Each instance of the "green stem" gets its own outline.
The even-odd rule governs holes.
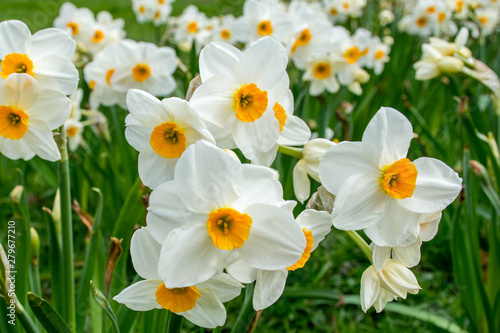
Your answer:
[[[24,308],[20,303],[16,301],[16,314],[26,331],[26,332],[31,333],[38,333],[39,331],[31,318],[27,313]]]
[[[278,149],[279,152],[286,155],[294,157],[298,159],[302,159],[303,157],[302,153],[302,149],[285,146],[281,146],[281,144]]]
[[[245,291],[245,297],[244,302],[237,319],[230,333],[236,333],[245,332],[251,323],[253,318],[253,306],[252,299],[253,301],[254,284],[247,284]]]
[[[61,221],[62,243],[62,263],[63,273],[62,294],[64,298],[64,304],[62,316],[72,332],[76,331],[75,310],[74,267],[73,256],[73,239],[70,180],[66,133],[62,129],[56,140],[61,155],[61,159],[58,163],[59,184],[60,196]]]
[[[351,238],[362,251],[369,260],[371,263],[372,261],[373,251],[372,249],[360,235],[355,231],[345,231],[347,235]]]
[[[169,316],[168,314],[168,319],[166,332],[169,333],[177,333],[181,332],[183,317],[174,313],[170,312]]]

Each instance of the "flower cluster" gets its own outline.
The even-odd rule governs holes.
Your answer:
[[[53,136],[52,131],[62,126],[69,117],[71,112],[70,100],[65,96],[76,91],[79,78],[78,72],[70,59],[75,49],[75,42],[62,30],[53,28],[41,30],[33,35],[25,24],[19,21],[12,20],[0,22],[0,25],[0,152],[12,160],[21,158],[27,160],[37,155],[44,159],[52,161],[60,160],[61,156]]]
[[[171,93],[176,87],[176,83],[172,76],[177,66],[177,58],[174,50],[169,47],[158,47],[153,43],[139,42],[126,39],[106,47],[95,56],[94,60],[87,64],[84,69],[84,78],[91,90],[90,101],[92,109],[97,109],[99,105],[111,106],[117,104],[125,107],[125,97],[128,89],[142,89],[156,96],[165,96]]]
[[[137,21],[141,23],[146,22],[153,22],[155,26],[161,25],[166,23],[170,14],[172,10],[171,4],[176,0],[132,0],[132,7],[136,15]]]
[[[54,27],[59,28],[65,31],[76,41],[77,51],[73,59],[76,63],[81,61],[86,62],[107,45],[119,42],[125,35],[123,19],[114,19],[108,11],[100,11],[95,18],[92,11],[87,8],[78,8],[70,2],[67,2],[62,5],[58,16],[54,21]]]
[[[490,0],[419,0],[415,3],[406,1],[408,14],[403,17],[399,22],[399,28],[411,34],[419,35],[424,37],[446,35],[455,35],[458,30],[456,21],[469,28],[472,32],[472,37],[477,38],[480,34],[484,36],[489,35],[495,30],[500,21],[500,5],[498,1]]]
[[[340,88],[340,84],[346,86],[356,94],[361,94],[361,83],[367,82],[370,76],[362,67],[372,68],[377,75],[381,74],[385,63],[389,61],[390,46],[382,42],[380,38],[361,28],[356,31],[353,36],[343,27],[332,25],[331,13],[337,12],[333,21],[360,16],[365,1],[331,1],[325,4],[317,2],[292,1],[288,6],[278,1],[247,0],[244,4],[242,16],[237,18],[230,15],[219,18],[208,18],[193,5],[187,7],[181,15],[173,20],[173,29],[174,39],[181,49],[189,49],[194,43],[197,48],[212,41],[221,41],[232,44],[243,43],[248,45],[265,36],[270,36],[285,45],[288,56],[297,68],[304,71],[304,80],[311,81],[310,90],[311,95],[319,95],[325,90],[334,93]]]

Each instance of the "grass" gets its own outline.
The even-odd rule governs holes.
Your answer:
[[[391,53],[391,61],[380,76],[373,75],[368,83],[362,86],[364,94],[356,96],[344,89],[328,98],[326,107],[317,99],[307,96],[297,111],[307,120],[319,120],[321,108],[328,108],[328,124],[338,139],[360,140],[367,123],[382,105],[397,108],[410,119],[419,138],[412,142],[409,156],[412,160],[421,156],[430,156],[440,159],[462,173],[463,149],[469,145],[471,158],[478,160],[485,165],[492,164],[484,146],[466,127],[460,110],[467,96],[468,113],[474,129],[482,133],[500,132],[491,116],[493,107],[487,90],[476,82],[459,75],[420,82],[415,80],[412,64],[421,57],[421,38],[398,33],[394,24],[391,31],[395,41]],[[70,154],[70,171],[72,182],[72,195],[79,203],[83,211],[93,215],[97,208],[99,198],[91,189],[96,186],[102,193],[103,205],[98,254],[99,258],[106,258],[111,236],[122,236],[125,251],[128,246],[127,240],[134,228],[144,224],[145,209],[140,197],[148,194],[144,188],[130,191],[137,179],[137,152],[123,139],[125,111],[106,108],[101,110],[108,118],[112,142],[106,141],[87,130],[84,136],[91,151],[80,150]],[[311,300],[282,298],[275,304],[264,311],[254,332],[333,332],[384,331],[441,332],[442,330],[431,324],[389,311],[377,315],[372,309],[365,315],[359,306],[324,300]],[[466,285],[459,282],[453,256],[454,215],[460,203],[456,202],[444,212],[439,231],[434,240],[422,246],[422,261],[414,270],[422,289],[418,295],[410,295],[407,300],[398,302],[450,319],[466,330],[472,323],[460,295],[469,292]],[[11,220],[13,213],[8,194],[16,184],[24,182],[31,215],[32,225],[39,233],[41,247],[39,259],[43,296],[50,301],[52,284],[49,272],[48,229],[41,207],[52,207],[57,185],[57,171],[54,164],[46,162],[37,157],[30,161],[11,161],[0,155],[0,222]],[[360,276],[368,264],[361,252],[343,232],[333,230],[312,256],[305,268],[291,273],[286,285],[290,288],[334,290],[341,294],[359,294]],[[63,1],[3,0],[0,4],[0,19],[19,19],[28,24],[32,32],[51,26]],[[107,10],[116,18],[123,17],[128,37],[137,40],[154,41],[159,32],[150,24],[137,24],[129,1],[72,1],[78,7],[86,6],[94,11]],[[489,224],[498,219],[491,210],[491,206],[473,178],[470,186],[473,200],[478,209],[473,218],[478,225],[478,248],[485,254],[490,250],[487,231]],[[173,15],[178,15],[188,3],[193,3],[210,16],[231,13],[241,15],[243,1],[179,1],[174,4]],[[85,258],[87,228],[73,213],[76,273],[79,279]],[[500,73],[500,49],[490,47],[483,53],[484,46],[475,41],[471,45],[474,55],[492,67],[495,72]],[[294,199],[290,175],[296,159],[280,155],[280,172],[287,199]],[[342,100],[352,104],[354,110],[346,117],[352,122],[348,132],[335,114],[333,105],[338,105]],[[132,281],[135,275],[129,259],[124,254],[117,270],[121,274],[117,279]],[[241,298],[228,303],[228,327],[235,321],[242,302]],[[99,289],[103,291],[103,262],[97,261],[92,277]],[[157,316],[157,312],[139,313],[136,329],[147,327],[149,320]],[[290,71],[292,88],[298,91],[307,88],[299,80],[299,72]],[[128,218],[127,229],[117,229],[116,221]],[[5,241],[6,227],[0,226],[0,240]],[[499,36],[495,35],[488,39],[488,45],[494,45]],[[131,211],[122,211],[125,202],[130,203]],[[463,210],[458,215],[458,221],[465,221]],[[195,329],[189,323],[185,323],[186,330]],[[189,55],[182,54],[188,64]],[[115,312],[117,304],[112,301]]]

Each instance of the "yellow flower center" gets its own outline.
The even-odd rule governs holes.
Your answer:
[[[220,208],[211,212],[207,221],[208,232],[211,237],[215,247],[225,250],[231,250],[235,248],[240,248],[249,237],[250,229],[252,224],[252,220],[250,216],[246,214],[242,214],[236,210],[231,208]]]
[[[480,22],[483,26],[487,24],[489,20],[488,17],[484,16],[480,16],[479,19]]]
[[[416,25],[421,28],[427,25],[427,18],[423,17],[419,17],[416,21]]]
[[[25,134],[28,128],[28,123],[29,117],[23,110],[14,108],[9,106],[0,105],[0,134],[3,138],[7,138],[11,140],[18,140],[22,138]]]
[[[74,126],[69,128],[66,131],[68,137],[73,137],[77,134],[78,130],[78,127]]]
[[[378,50],[375,55],[375,58],[379,60],[383,58],[385,55],[385,54],[382,50]]]
[[[75,35],[79,33],[79,25],[77,23],[73,22],[68,22],[66,26],[66,27],[71,29],[72,33],[72,35]]]
[[[443,22],[446,17],[446,13],[442,12],[441,11],[438,15],[438,22],[441,23]]]
[[[320,79],[326,79],[331,73],[331,66],[329,63],[325,62],[320,62],[315,65],[313,69],[313,74],[315,78]]]
[[[343,2],[343,4],[342,5],[345,10],[348,10],[349,8],[350,7],[348,2]]]
[[[89,83],[89,89],[92,90],[95,88],[96,82],[93,80],[92,79]]]
[[[291,52],[292,56],[297,49],[299,47],[307,45],[310,41],[312,37],[310,30],[307,28],[306,28],[299,34],[298,38],[297,38],[292,46]]]
[[[92,38],[92,42],[94,43],[98,43],[104,39],[104,35],[103,31],[99,30],[95,30],[94,34]]]
[[[196,33],[198,30],[198,26],[197,22],[193,21],[194,22],[190,22],[187,26],[187,31],[192,34]]]
[[[157,289],[155,293],[156,299],[159,305],[163,308],[175,313],[185,312],[195,307],[198,298],[201,296],[200,293],[195,286],[186,287],[182,288],[177,288],[169,289],[162,283]]]
[[[252,122],[261,117],[266,110],[268,105],[268,98],[267,91],[263,91],[258,88],[255,84],[251,83],[252,84],[244,84],[235,94],[235,99],[234,108],[236,111],[236,118],[244,122]]]
[[[457,12],[462,12],[464,5],[464,1],[459,0],[459,1],[456,2],[457,8]]]
[[[111,83],[111,78],[115,71],[115,69],[112,69],[108,70],[105,77],[106,81],[106,82],[110,87]]]
[[[412,162],[407,158],[403,158],[387,167],[383,168],[382,185],[383,189],[394,199],[403,199],[411,197],[415,189],[417,176],[418,173],[416,168]]]
[[[345,51],[343,55],[346,60],[349,64],[353,64],[357,62],[358,60],[362,55],[362,53],[357,46],[353,46]]]
[[[165,4],[165,0],[158,0],[158,2],[160,5]]]
[[[136,65],[133,69],[133,78],[138,82],[142,82],[146,80],[150,77],[151,73],[151,69],[150,69],[149,65],[141,63]]]
[[[18,74],[25,73],[33,76],[33,71],[34,65],[30,58],[26,54],[13,53],[6,55],[4,59],[0,62],[1,68],[1,75],[4,80],[11,74],[16,73]]]
[[[231,32],[228,30],[226,29],[224,29],[220,31],[220,34],[221,38],[225,39],[226,40],[230,38],[231,36]]]
[[[302,255],[300,259],[293,265],[288,267],[287,270],[292,271],[296,270],[296,269],[304,267],[305,263],[307,262],[310,257],[314,242],[312,231],[308,230],[305,228],[302,229],[306,238],[306,246]]]
[[[334,16],[338,14],[337,10],[336,9],[332,7],[331,9],[330,7],[330,12],[329,10],[331,16]]]
[[[287,119],[287,115],[285,110],[279,103],[275,103],[273,109],[275,116],[279,123],[279,131],[280,133],[283,129],[285,125]]]
[[[273,28],[270,20],[266,20],[259,23],[257,27],[257,31],[260,36],[268,36],[272,34],[273,32]]]
[[[164,158],[176,158],[180,157],[186,148],[186,137],[184,133],[184,129],[180,128],[176,123],[172,122],[166,122],[162,124],[155,127],[152,132],[150,139],[150,144],[154,151]]]
[[[159,19],[160,17],[160,11],[156,11],[153,18],[155,19]]]
[[[432,14],[436,12],[436,7],[434,6],[429,6],[427,10],[427,13]]]
[[[138,11],[140,12],[138,13],[144,14],[146,10],[144,5],[140,5]]]

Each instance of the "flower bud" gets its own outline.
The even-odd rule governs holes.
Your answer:
[[[457,73],[461,71],[464,65],[463,61],[454,57],[446,56],[439,60],[439,61],[437,65],[439,70],[445,73]]]

